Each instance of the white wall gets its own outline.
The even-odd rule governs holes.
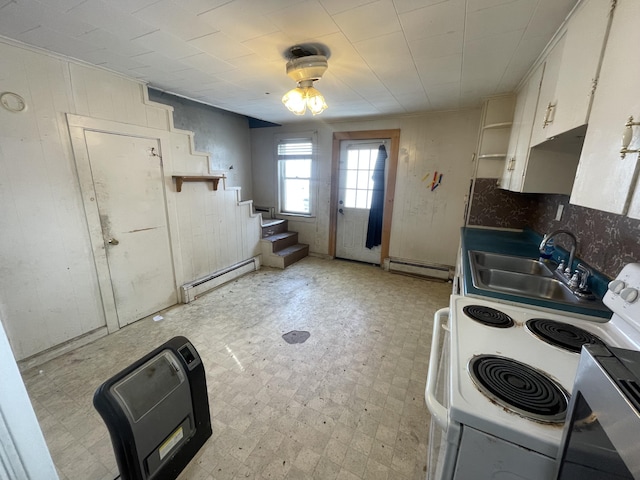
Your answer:
[[[169,164],[179,173],[195,172],[208,173],[208,158],[192,154],[192,140],[183,132],[172,130],[171,108],[145,101],[146,87],[140,83],[105,71],[0,40],[0,91],[12,91],[25,98],[28,109],[18,114],[0,108],[0,274],[0,314],[16,359],[22,359],[85,334],[105,330],[105,317],[100,295],[92,247],[65,115],[66,113],[170,132],[170,147],[162,154],[171,156]],[[175,193],[170,175],[175,172],[165,169],[167,200],[174,215],[170,222],[173,244],[177,286],[198,277],[257,254],[259,237],[258,217],[251,217],[249,203],[238,206],[239,192],[235,189],[212,192],[206,183],[190,184],[180,193]]]
[[[455,265],[460,227],[464,224],[464,207],[472,171],[472,156],[476,146],[481,109],[471,109],[451,112],[437,112],[416,116],[409,116],[363,121],[324,123],[320,121],[291,126],[256,129],[251,130],[254,201],[256,205],[277,206],[277,179],[274,136],[312,130],[318,133],[317,206],[317,217],[309,219],[289,218],[290,229],[299,232],[300,241],[309,244],[313,253],[328,254],[331,157],[333,132],[387,129],[400,129],[400,147],[390,249],[390,256],[430,264]],[[443,174],[443,183],[432,192],[429,187],[435,171]],[[431,177],[422,181],[428,173]]]

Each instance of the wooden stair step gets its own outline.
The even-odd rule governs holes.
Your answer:
[[[275,253],[283,249],[298,243],[298,232],[283,232],[273,235],[269,236],[263,239],[263,241],[270,242],[272,250],[271,251]]]
[[[309,251],[309,245],[305,244],[297,244],[285,248],[281,250],[273,253],[277,255],[284,258],[284,267],[288,266],[294,263],[307,256]]]
[[[293,232],[287,231],[289,232],[282,232],[271,235],[263,238],[263,240],[273,242],[287,238],[298,235],[297,234],[297,232]]]
[[[264,238],[280,233],[288,232],[288,220],[274,219],[276,220],[263,221],[261,229],[261,237]]]

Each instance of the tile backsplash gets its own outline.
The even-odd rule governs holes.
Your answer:
[[[578,240],[577,256],[599,271],[610,277],[615,277],[624,265],[631,262],[640,262],[640,221],[618,215],[570,204],[568,196],[548,194],[520,194],[499,189],[496,184],[497,179],[477,179],[471,204],[468,225],[519,229],[528,227],[542,234],[557,229],[566,229],[575,234]],[[564,205],[564,211],[560,221],[554,220],[560,203]],[[562,245],[562,237],[558,237],[558,243]]]

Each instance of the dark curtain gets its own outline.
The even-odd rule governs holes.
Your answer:
[[[384,202],[385,182],[385,162],[387,155],[385,145],[380,145],[378,152],[378,156],[375,165],[372,178],[373,182],[373,187],[371,207],[369,215],[366,243],[366,247],[370,249],[381,244],[383,217]]]

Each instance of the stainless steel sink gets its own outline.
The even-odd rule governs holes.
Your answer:
[[[507,271],[491,269],[482,269],[478,271],[480,284],[489,289],[496,290],[501,292],[541,299],[565,302],[576,303],[573,299],[577,299],[570,289],[566,287],[563,283],[553,278]]]
[[[472,266],[478,267],[476,268],[501,270],[532,275],[537,275],[547,277],[553,277],[553,272],[543,263],[537,260],[529,258],[475,251],[469,251]]]
[[[606,307],[600,299],[592,300],[576,296],[567,285],[556,278],[553,270],[544,263],[535,259],[477,251],[468,251],[471,269],[472,283],[478,289],[513,295],[522,297],[545,300],[606,311]]]

